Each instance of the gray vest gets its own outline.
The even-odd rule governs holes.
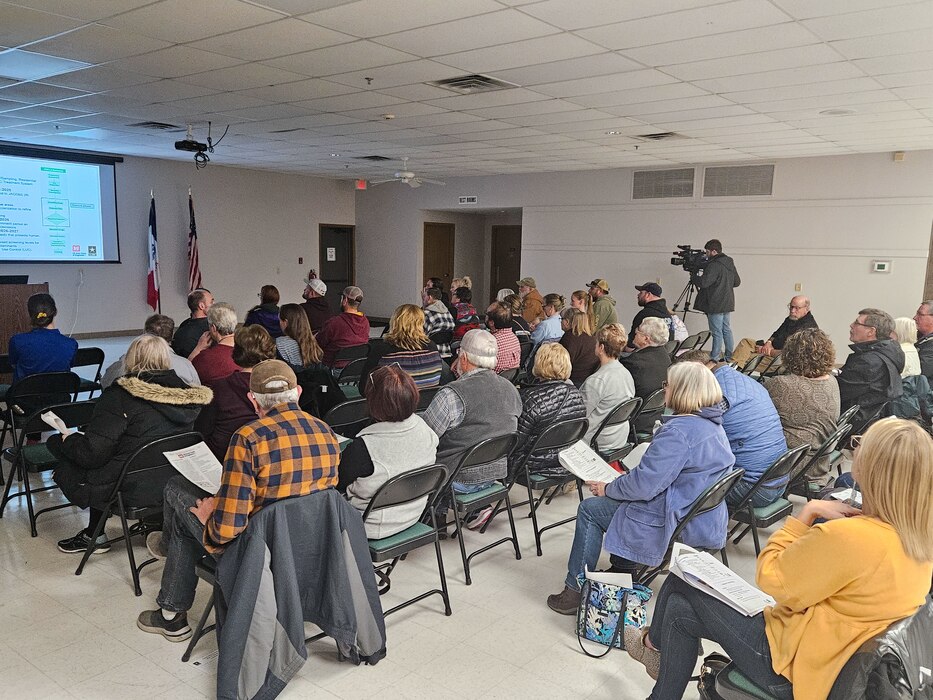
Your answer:
[[[437,461],[453,469],[467,450],[484,439],[515,432],[522,405],[517,389],[507,380],[488,370],[482,370],[451,383],[446,386],[459,396],[465,407],[465,415],[461,424],[441,435],[437,453]],[[507,475],[507,461],[502,459],[472,468],[459,474],[457,481],[461,483],[472,484],[503,478]]]

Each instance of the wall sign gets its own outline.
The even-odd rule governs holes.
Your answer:
[[[336,261],[336,247],[327,247],[326,250],[326,259],[328,262],[332,262]]]
[[[463,205],[466,204],[478,204],[478,196],[474,195],[470,195],[468,196],[459,196],[459,204]]]

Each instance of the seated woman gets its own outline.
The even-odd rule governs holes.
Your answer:
[[[206,443],[218,460],[224,461],[231,436],[241,427],[257,418],[255,409],[248,395],[250,378],[253,367],[266,360],[275,358],[275,343],[267,331],[260,324],[238,328],[234,336],[233,360],[240,367],[237,371],[213,384],[213,398],[210,403],[198,416],[194,429],[202,434]],[[304,312],[298,307],[299,314],[304,318]]]
[[[379,488],[390,478],[417,468],[434,464],[439,440],[437,436],[415,412],[419,399],[419,392],[412,378],[397,365],[378,367],[370,376],[371,380],[367,398],[370,414],[375,423],[361,430],[351,444],[346,447],[341,456],[337,489],[346,494],[351,505],[363,513]],[[388,537],[404,530],[416,522],[426,507],[426,497],[418,501],[373,512],[365,523],[367,537],[373,539]]]
[[[388,332],[381,338],[372,340],[369,346],[369,353],[360,377],[359,384],[361,393],[368,396],[370,385],[368,378],[377,367],[395,364],[411,376],[419,389],[438,386],[440,384],[442,371],[445,365],[436,346],[425,334],[424,325],[425,318],[423,310],[416,305],[405,304],[398,307],[390,320]]]
[[[563,592],[547,597],[548,607],[561,614],[576,614],[585,570],[595,571],[602,548],[624,559],[633,571],[638,565],[658,566],[662,562],[677,522],[685,516],[693,503],[705,490],[733,468],[734,459],[722,424],[722,391],[710,370],[697,363],[680,363],[670,368],[665,389],[666,406],[674,412],[662,418],[662,424],[636,468],[609,483],[586,482],[595,497],[586,499],[578,507],[575,532]],[[728,515],[725,502],[694,519],[682,530],[681,541],[695,548],[718,550],[725,546]],[[671,693],[664,698],[682,697]],[[696,658],[696,642],[692,652]]]
[[[453,290],[452,294],[454,301],[453,305],[454,309],[453,313],[455,325],[453,335],[454,341],[460,341],[467,332],[475,328],[481,328],[482,324],[476,309],[472,302],[472,290],[464,285]]]
[[[327,367],[322,363],[323,352],[314,337],[306,314],[299,304],[283,304],[279,310],[279,321],[282,334],[275,339],[276,354],[297,372],[307,369],[324,369]]]
[[[57,313],[57,308],[53,297],[46,293],[32,294],[27,301],[27,308],[32,330],[12,336],[9,342],[9,360],[14,369],[12,379],[14,383],[30,375],[49,372],[66,372],[70,370],[79,344],[71,338],[63,335],[56,329],[54,320]]]
[[[597,340],[592,334],[591,327],[584,311],[574,308],[566,308],[560,312],[561,324],[563,334],[559,342],[568,352],[571,362],[571,368],[570,381],[578,387],[599,368],[599,361],[596,355]]]
[[[564,332],[561,327],[560,313],[565,307],[564,297],[556,293],[546,294],[543,300],[543,313],[545,318],[534,327],[531,336],[532,342],[536,347],[547,341],[557,341],[563,336]]]
[[[587,290],[576,290],[571,295],[570,304],[572,308],[581,310],[585,313],[588,321],[591,332],[595,332],[596,322],[595,313],[593,309],[593,302],[592,298]]]
[[[706,638],[719,644],[744,676],[776,698],[827,698],[841,669],[862,644],[885,630],[890,625],[915,613],[928,592],[933,571],[933,510],[929,501],[933,486],[933,441],[914,422],[891,418],[878,421],[867,431],[854,455],[853,472],[862,490],[862,511],[840,501],[814,500],[805,504],[797,517],[789,516],[757,558],[757,585],[776,600],[776,605],[750,618],[692,587],[675,576],[668,576],[659,592],[650,631],[626,628],[626,647],[657,681],[650,699],[682,698],[696,664],[698,640]]]
[[[916,376],[921,374],[921,367],[919,355],[917,348],[915,344],[918,336],[916,322],[913,318],[903,317],[895,318],[895,336],[905,356],[905,363],[903,371],[901,373],[902,378],[910,376]]]
[[[279,323],[279,309],[278,304],[280,297],[278,289],[272,285],[263,285],[258,295],[260,299],[260,304],[252,308],[247,314],[244,324],[247,326],[257,324],[265,328],[274,339],[281,336],[283,332]]]
[[[46,446],[59,461],[52,477],[71,503],[90,510],[89,526],[72,537],[58,542],[59,551],[69,553],[83,553],[90,545],[92,536],[104,514],[103,510],[128,458],[140,447],[155,439],[191,431],[198,412],[213,399],[211,390],[205,387],[189,387],[170,369],[169,346],[163,338],[144,334],[132,342],[125,356],[126,374],[104,390],[95,406],[91,420],[84,433],[56,434],[49,438]],[[144,502],[159,503],[162,497],[161,486],[151,494],[143,493],[144,486],[140,485],[139,499]],[[96,552],[109,551],[109,545],[96,548]],[[97,542],[102,544],[107,537],[102,533]]]
[[[595,353],[599,363],[599,369],[584,382],[581,388],[586,408],[589,425],[584,441],[589,444],[600,425],[610,412],[623,402],[635,397],[635,387],[631,373],[617,360],[627,340],[625,329],[621,324],[608,324],[601,329],[596,337],[597,343]],[[598,443],[600,452],[607,453],[621,449],[629,442],[629,422],[609,427],[600,434]]]
[[[586,409],[582,394],[569,380],[571,368],[569,353],[559,343],[547,343],[540,348],[535,358],[533,376],[539,381],[520,390],[522,409],[517,425],[518,440],[509,460],[509,473],[523,463],[535,440],[544,430],[557,421],[585,417]],[[559,464],[557,450],[533,456],[529,463],[530,473],[565,476],[569,473]]]
[[[833,343],[823,330],[811,327],[793,334],[785,342],[781,353],[782,363],[789,373],[768,379],[764,384],[779,415],[788,449],[809,444],[811,456],[835,429],[840,413],[840,397],[838,384],[831,372],[834,366],[835,354]],[[830,468],[828,455],[810,470],[809,476],[825,484]]]

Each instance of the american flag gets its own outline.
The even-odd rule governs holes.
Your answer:
[[[160,308],[157,239],[155,199],[151,196],[151,201],[149,214],[148,237],[148,262],[147,285],[147,302],[154,312]]]
[[[199,264],[199,257],[196,226],[192,195],[189,190],[189,221],[188,252],[189,272],[188,279],[189,293],[202,286],[202,279]]]

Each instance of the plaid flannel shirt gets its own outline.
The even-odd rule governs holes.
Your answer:
[[[299,409],[298,404],[284,404],[275,407],[265,416],[247,424],[234,433],[226,454],[220,489],[217,494],[215,508],[204,530],[204,546],[210,552],[219,552],[246,528],[250,517],[264,507],[278,500],[307,494],[336,486],[340,453],[337,438],[326,424]]]
[[[430,336],[436,333],[443,331],[453,332],[455,325],[454,317],[445,309],[440,312],[433,304],[423,309],[425,314],[425,322],[424,327],[426,335]],[[450,345],[447,343],[436,343],[438,350],[442,357],[450,357],[451,353]]]

